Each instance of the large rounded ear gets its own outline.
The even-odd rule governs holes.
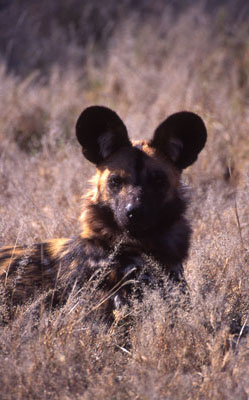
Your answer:
[[[175,165],[178,169],[184,169],[196,161],[199,153],[203,148],[205,144],[207,136],[207,132],[203,121],[198,115],[191,112],[184,111],[176,113],[170,116],[163,122],[159,126],[156,130],[150,145],[155,148],[160,152],[166,155]]]
[[[105,107],[99,106],[92,106],[85,109],[78,118],[76,125],[76,135],[78,140],[82,147],[83,155],[90,161],[96,164],[103,162],[108,157],[120,148],[124,146],[131,146],[131,144],[128,137],[127,130],[123,122],[115,112]]]

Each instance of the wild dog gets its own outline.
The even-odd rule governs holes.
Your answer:
[[[92,180],[93,187],[85,198],[81,220],[82,229],[79,235],[72,238],[52,239],[40,244],[34,244],[31,248],[23,247],[3,247],[0,252],[0,276],[13,306],[17,305],[34,295],[37,290],[56,290],[56,301],[64,301],[74,284],[80,287],[99,271],[105,271],[105,277],[102,285],[108,296],[112,309],[128,301],[129,286],[125,284],[132,274],[136,273],[142,268],[144,261],[142,254],[151,256],[161,265],[164,272],[172,280],[178,282],[184,281],[182,262],[187,258],[191,233],[190,225],[185,216],[187,204],[181,180],[182,170],[195,162],[206,141],[206,129],[201,117],[191,112],[179,112],[170,116],[157,127],[151,140],[131,142],[124,124],[120,118],[114,111],[102,106],[91,106],[84,110],[79,117],[76,124],[76,135],[85,158],[96,165],[96,174]],[[141,279],[147,279],[149,273]]]

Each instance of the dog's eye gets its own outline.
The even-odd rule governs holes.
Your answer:
[[[122,186],[124,181],[122,177],[119,175],[111,175],[108,180],[108,185],[111,190],[120,190]]]

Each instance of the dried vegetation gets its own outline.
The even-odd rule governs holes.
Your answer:
[[[97,0],[84,4],[78,0],[32,2],[19,0],[1,4],[0,13],[1,62],[0,67],[0,233],[0,244],[30,244],[47,238],[74,235],[79,230],[80,198],[93,171],[92,167],[84,161],[74,138],[74,122],[82,109],[90,104],[102,104],[115,109],[126,122],[132,138],[149,137],[158,123],[170,113],[185,109],[199,113],[207,124],[209,140],[197,163],[184,174],[184,181],[190,185],[192,202],[189,212],[193,225],[193,239],[189,258],[185,265],[186,275],[191,295],[191,304],[187,307],[174,290],[163,302],[156,290],[147,293],[143,303],[134,303],[129,318],[119,314],[113,326],[108,328],[98,313],[88,314],[99,301],[97,290],[86,285],[78,298],[73,292],[64,308],[57,310],[44,310],[42,296],[20,308],[15,320],[1,327],[0,344],[0,383],[2,399],[185,399],[249,399],[249,338],[247,334],[249,294],[249,178],[248,174],[249,160],[249,9],[244,1],[195,3],[155,1],[124,2],[106,1],[104,6]],[[1,295],[1,316],[9,315]]]

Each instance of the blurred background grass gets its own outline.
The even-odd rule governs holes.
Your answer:
[[[94,293],[85,291],[80,313],[69,313],[70,305],[51,316],[41,311],[40,323],[36,321],[29,304],[14,324],[1,328],[0,355],[2,370],[0,377],[3,399],[35,398],[192,399],[247,399],[249,395],[248,356],[248,338],[244,338],[234,352],[228,344],[231,339],[228,326],[241,320],[240,328],[248,319],[248,259],[249,225],[248,220],[249,108],[249,5],[244,1],[200,1],[126,0],[118,2],[113,0],[84,2],[79,0],[55,1],[1,0],[0,8],[0,244],[28,244],[48,238],[78,234],[79,228],[80,198],[88,186],[87,181],[94,171],[93,167],[83,159],[75,138],[74,123],[83,108],[92,104],[101,104],[115,109],[125,122],[132,138],[149,138],[158,124],[171,113],[185,109],[196,112],[202,116],[208,128],[208,142],[197,163],[184,173],[183,181],[191,186],[192,202],[189,212],[194,231],[190,255],[185,267],[192,303],[191,310],[180,309],[179,315],[173,317],[170,304],[162,303],[156,293],[148,294],[147,302],[134,308],[134,321],[131,331],[131,351],[127,354],[116,346],[125,343],[120,335],[120,326],[113,326],[108,330],[103,326],[84,321],[84,304],[95,303]]]

